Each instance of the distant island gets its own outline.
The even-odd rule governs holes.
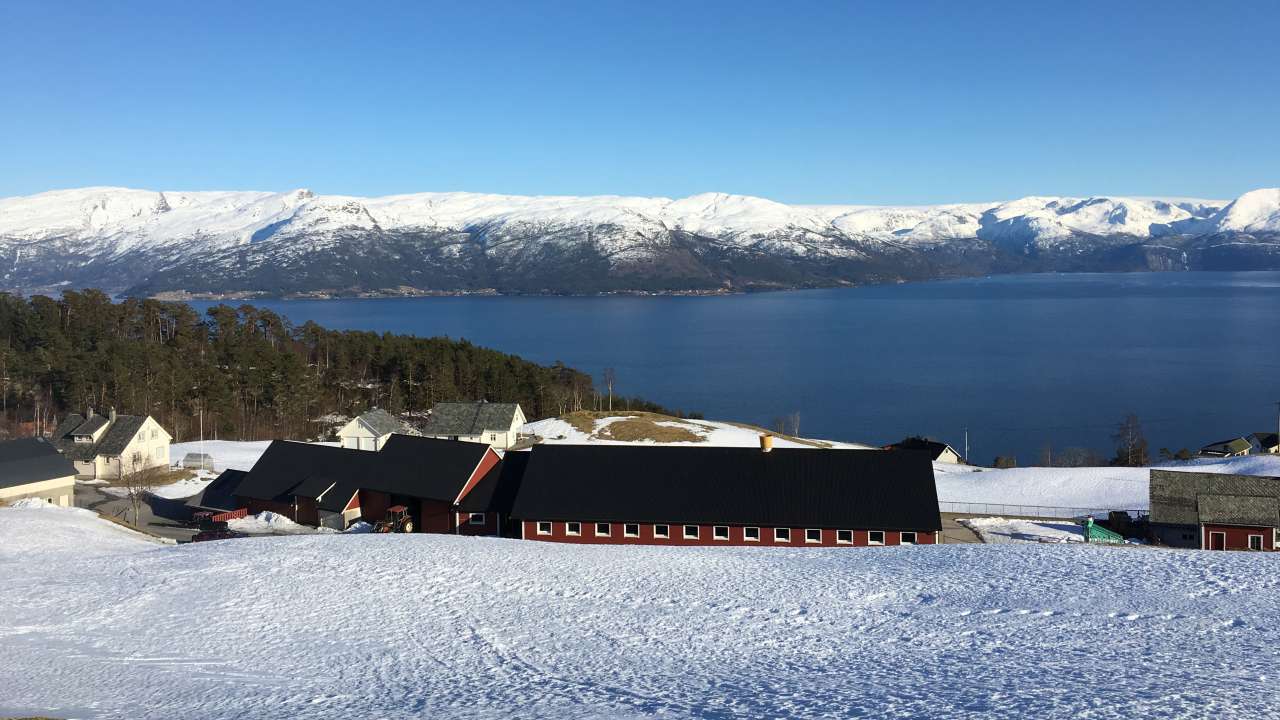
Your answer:
[[[180,299],[322,298],[489,294],[710,294],[881,283],[1005,273],[1280,269],[1280,189],[1257,189],[1231,201],[1110,197],[1032,197],[1006,202],[900,207],[787,205],[754,197],[710,193],[679,199],[632,197],[533,197],[459,193],[429,193],[371,198],[316,195],[310,192],[164,192],[115,188],[83,188],[0,200],[0,289],[25,294],[95,286],[117,295]]]

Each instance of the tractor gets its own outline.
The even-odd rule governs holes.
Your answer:
[[[373,532],[382,533],[412,533],[414,529],[414,522],[408,511],[407,507],[403,505],[396,505],[387,509],[383,520],[375,524]]]

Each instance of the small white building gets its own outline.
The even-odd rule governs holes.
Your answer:
[[[1251,445],[1251,454],[1275,454],[1280,453],[1280,433],[1272,432],[1256,432],[1250,435],[1248,439]]]
[[[61,455],[51,443],[42,438],[26,438],[0,442],[0,500],[6,503],[28,498],[38,498],[60,507],[71,507],[74,503],[75,469],[70,461]]]
[[[419,435],[418,431],[400,421],[382,409],[374,408],[353,419],[341,428],[337,434],[342,448],[375,451],[379,451],[392,434]]]
[[[953,464],[964,464],[964,458],[952,447],[947,443],[917,436],[906,438],[900,442],[885,446],[885,450],[920,450],[929,452],[934,462]]]
[[[493,403],[479,401],[475,402],[441,402],[434,406],[422,433],[426,437],[484,443],[501,450],[509,449],[520,440],[520,430],[527,421],[519,403]]]
[[[64,456],[72,461],[78,478],[94,480],[117,480],[129,473],[168,467],[171,437],[152,416],[117,415],[113,408],[106,416],[95,414],[91,408],[85,415],[73,414],[64,419],[49,438],[51,442]]]

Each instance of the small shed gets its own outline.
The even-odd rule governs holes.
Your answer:
[[[183,457],[181,463],[181,467],[185,469],[194,470],[205,470],[212,471],[214,468],[214,459],[212,455],[204,453],[190,452]]]

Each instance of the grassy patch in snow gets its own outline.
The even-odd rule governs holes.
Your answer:
[[[597,436],[602,438],[628,442],[643,441],[664,442],[703,442],[706,438],[684,427],[657,423],[666,421],[656,421],[649,418],[638,417],[630,418],[616,421],[601,429]]]

